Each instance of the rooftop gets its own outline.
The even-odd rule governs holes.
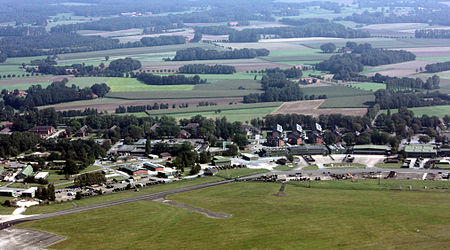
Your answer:
[[[413,144],[411,145],[407,145],[405,148],[405,152],[412,152],[429,153],[436,153],[437,151],[438,150],[434,149],[433,145],[427,144]]]
[[[359,150],[363,149],[376,150],[389,150],[390,148],[389,146],[385,145],[378,145],[368,144],[366,145],[356,145],[352,148],[355,149],[361,149]]]

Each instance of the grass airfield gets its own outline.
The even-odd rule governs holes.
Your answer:
[[[23,224],[19,227],[36,229],[63,236],[68,239],[50,247],[60,249],[93,249],[100,244],[106,249],[111,248],[155,249],[170,248],[192,249],[293,248],[321,249],[326,248],[346,248],[387,249],[408,247],[408,249],[444,249],[449,245],[450,214],[445,212],[450,208],[449,190],[421,191],[417,192],[405,191],[388,191],[392,187],[411,184],[419,189],[425,185],[434,185],[423,182],[414,182],[382,183],[377,185],[376,180],[352,182],[348,181],[313,182],[311,189],[300,183],[287,184],[284,196],[276,196],[281,183],[260,183],[254,182],[236,183],[169,196],[166,199],[212,211],[233,214],[229,219],[213,219],[191,211],[150,201],[144,201]],[[437,186],[442,185],[438,182],[429,182]]]

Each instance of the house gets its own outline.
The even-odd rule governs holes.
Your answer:
[[[277,137],[269,136],[267,139],[265,144],[268,146],[275,147],[280,147],[285,146],[285,142],[284,141],[281,137]]]
[[[156,164],[148,162],[144,163],[143,166],[144,168],[155,172],[162,171],[164,170],[164,166],[160,165],[161,164]]]
[[[165,159],[171,158],[171,154],[167,152],[164,152],[160,154],[159,157]]]
[[[191,137],[191,134],[187,131],[183,129],[182,129],[178,135],[177,137],[181,139],[187,139]]]
[[[323,137],[321,133],[319,131],[315,130],[313,131],[309,131],[307,134],[307,141],[312,144],[322,144],[323,142]]]
[[[39,172],[33,177],[37,180],[42,179],[44,180],[48,178],[49,174],[49,172]]]
[[[51,126],[37,126],[29,130],[28,131],[28,132],[37,134],[41,136],[42,137],[50,135],[55,132],[55,128]]]
[[[88,132],[88,127],[89,126],[85,125],[83,126],[75,133],[75,137],[86,137]]]
[[[231,166],[231,159],[220,156],[214,156],[212,162],[214,166],[221,166],[219,167],[227,166]]]
[[[17,176],[16,178],[18,179],[22,179],[27,177],[33,175],[33,167],[31,165],[27,165],[26,167],[21,170],[20,171]]]
[[[217,174],[218,172],[219,171],[215,168],[206,168],[204,171],[204,175],[213,176]]]
[[[185,126],[180,127],[184,130],[189,131],[191,133],[196,132],[197,130],[200,126],[200,124],[198,123],[189,123]]]
[[[290,133],[288,136],[288,143],[291,145],[301,145],[303,143],[303,139],[301,135],[294,133]]]

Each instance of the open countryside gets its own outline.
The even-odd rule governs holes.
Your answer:
[[[0,249],[326,249],[448,249],[450,209],[450,4],[437,0],[417,1],[409,0],[301,0],[207,0],[190,1],[164,0],[87,0],[71,2],[60,0],[2,0],[0,11]]]

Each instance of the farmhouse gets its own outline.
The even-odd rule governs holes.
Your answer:
[[[438,150],[434,149],[433,145],[425,144],[416,144],[412,145],[408,145],[404,148],[407,157],[412,158],[416,157],[431,158],[436,157],[437,153],[437,151]]]
[[[41,136],[42,137],[47,136],[55,132],[55,128],[51,126],[37,126],[29,130],[28,131],[28,132],[37,134]]]

